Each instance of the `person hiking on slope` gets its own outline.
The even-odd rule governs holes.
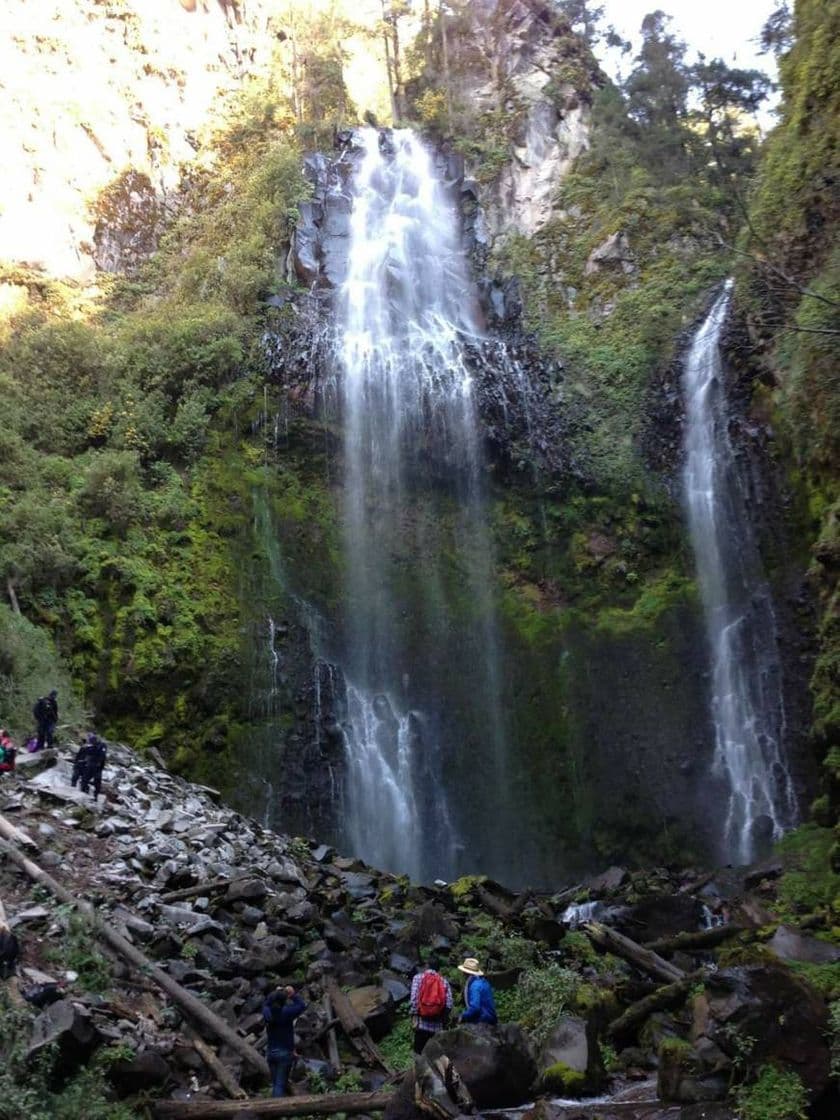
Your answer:
[[[45,745],[52,748],[54,732],[58,721],[58,713],[57,690],[52,690],[48,696],[38,698],[33,707],[33,715],[36,721],[38,730],[36,750],[41,750]]]
[[[88,793],[91,781],[93,783],[93,799],[97,800],[100,792],[103,770],[107,760],[107,746],[103,740],[94,735],[90,750],[81,773],[81,788],[84,793]]]
[[[414,1030],[413,1049],[415,1054],[420,1054],[433,1035],[446,1027],[453,1000],[450,984],[439,972],[440,963],[436,957],[430,957],[428,963],[424,969],[413,977],[411,986],[410,1005]]]
[[[92,752],[95,736],[93,733],[89,733],[74,757],[72,772],[71,784],[74,788],[80,780],[84,782],[87,768],[87,764]]]
[[[495,1025],[498,1021],[491,985],[480,968],[478,960],[474,958],[466,958],[463,963],[456,967],[467,976],[464,989],[465,1009],[458,1021],[466,1023],[483,1023]]]
[[[263,1005],[262,1014],[266,1024],[267,1040],[267,1059],[271,1073],[273,1098],[287,1095],[289,1077],[294,1060],[295,1041],[294,1036],[294,1022],[303,1013],[307,1005],[292,985],[279,987],[269,994]]]

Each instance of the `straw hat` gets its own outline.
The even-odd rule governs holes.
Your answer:
[[[469,975],[478,976],[483,976],[484,972],[480,969],[478,960],[474,958],[466,958],[463,963],[457,966],[458,970]]]

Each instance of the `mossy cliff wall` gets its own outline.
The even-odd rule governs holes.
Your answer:
[[[83,699],[107,733],[162,750],[179,769],[223,789],[239,806],[289,830],[340,838],[343,563],[340,541],[341,439],[328,381],[332,255],[311,251],[326,216],[317,183],[327,159],[302,157],[281,96],[262,86],[213,146],[212,158],[184,178],[178,219],[169,219],[156,256],[97,297],[19,267],[5,272],[3,294],[13,309],[4,338],[0,383],[8,409],[0,460],[3,581],[26,620],[50,631]],[[516,44],[492,79],[517,112],[487,118],[484,103],[453,105],[455,131],[424,117],[459,202],[492,343],[473,356],[486,442],[486,483],[502,655],[501,700],[516,763],[509,771],[509,829],[491,845],[475,761],[485,728],[471,692],[471,669],[458,633],[421,658],[422,581],[405,576],[405,629],[417,647],[418,694],[436,698],[446,717],[447,787],[460,815],[463,868],[538,882],[609,859],[660,860],[713,851],[716,826],[705,636],[679,504],[680,349],[730,263],[720,254],[718,197],[705,188],[663,182],[631,157],[605,175],[610,94],[582,42],[535,1],[497,6],[487,34]],[[828,453],[811,456],[791,453],[822,529],[815,551],[820,581],[835,569]],[[406,500],[406,531],[432,518],[439,543],[452,531],[451,503],[439,479],[423,479]],[[543,126],[554,169],[547,179],[533,166],[540,204],[514,223],[523,155]],[[440,577],[467,634],[480,607],[463,595],[463,575],[443,546]],[[832,643],[826,640],[817,669],[818,726],[831,742]],[[486,83],[492,56],[466,53],[454,88]],[[13,627],[0,618],[3,666],[18,664]],[[500,342],[517,358],[518,383],[501,384]],[[791,588],[786,560],[767,554],[777,586]],[[529,65],[548,60],[556,81],[528,81]],[[822,583],[826,633],[833,634],[832,583]],[[38,690],[47,672],[37,666],[28,678]]]

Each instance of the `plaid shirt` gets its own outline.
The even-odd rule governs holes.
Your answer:
[[[426,969],[421,973],[416,974],[412,980],[410,998],[410,1005],[412,1013],[412,1024],[414,1028],[431,1033],[439,1032],[445,1029],[447,1014],[438,1019],[427,1019],[419,1017],[418,1004],[420,986],[423,976],[432,971],[431,969]],[[450,983],[443,977],[446,995],[446,1011],[450,1011],[453,1005],[453,1000]]]

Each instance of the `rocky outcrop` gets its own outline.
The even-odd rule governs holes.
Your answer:
[[[591,89],[602,80],[592,55],[553,7],[542,0],[481,0],[470,7],[471,35],[452,45],[451,67],[455,77],[453,99],[469,107],[476,120],[477,146],[484,152],[468,161],[469,174],[479,173],[486,185],[482,195],[488,237],[494,242],[514,232],[530,237],[550,220],[558,186],[576,159],[589,146]],[[508,155],[495,175],[481,165],[486,145],[494,144]],[[502,116],[501,127],[493,127],[489,122]]]
[[[457,1117],[478,1109],[525,1105],[537,1091],[568,1096],[607,1088],[600,1052],[610,1022],[624,1004],[651,992],[650,978],[635,968],[582,952],[579,935],[556,938],[552,928],[570,921],[568,898],[577,898],[577,911],[599,898],[599,914],[643,937],[696,930],[703,904],[731,915],[742,937],[765,938],[776,875],[772,868],[709,874],[616,869],[553,895],[516,895],[485,879],[422,888],[338,854],[331,847],[273,832],[222,804],[216,791],[189,784],[121,746],[112,745],[99,802],[70,787],[70,756],[61,750],[44,757],[46,768],[26,767],[2,780],[2,815],[29,835],[28,854],[77,897],[92,898],[108,924],[251,1044],[262,1045],[261,999],[277,983],[298,982],[310,1006],[296,1027],[300,1053],[295,1083],[323,1086],[337,1077],[324,1038],[335,1026],[323,998],[343,990],[351,1031],[341,1035],[339,1061],[364,1089],[380,1089],[385,1074],[375,1066],[396,1030],[409,1043],[408,983],[425,949],[441,952],[451,965],[485,938],[484,964],[498,992],[515,992],[531,968],[561,963],[580,987],[536,1051],[525,1029],[510,1023],[494,1028],[457,1026],[432,1039],[388,1107],[392,1118]],[[24,953],[18,986],[32,1007],[30,1047],[34,1055],[49,1048],[61,1077],[71,1076],[99,1050],[111,1047],[106,1064],[113,1093],[130,1098],[152,1085],[181,1101],[223,1091],[203,1045],[194,1038],[185,1010],[117,957],[104,956],[92,935],[42,891],[34,898],[28,882],[5,861],[0,872],[0,893]],[[707,971],[704,990],[691,1004],[690,984],[662,1010],[637,1017],[614,1059],[615,1114],[631,1120],[696,1120],[695,1103],[721,1098],[748,1039],[750,1069],[772,1062],[797,1072],[814,1096],[830,1105],[825,1001],[783,964],[771,961]],[[256,1075],[223,1047],[217,1054],[226,1076],[258,1091]],[[709,961],[709,949],[684,943],[679,951],[662,947],[689,974]],[[500,956],[515,945],[523,963],[505,970]],[[803,933],[789,927],[786,940],[802,952]],[[505,930],[494,951],[486,941],[488,928]],[[657,1066],[663,1103],[656,1099],[649,1073]],[[543,1101],[540,1116],[564,1117]],[[703,1116],[731,1117],[725,1104]],[[597,1116],[610,1117],[612,1105],[601,1105]],[[584,1099],[575,1117],[591,1114]]]

